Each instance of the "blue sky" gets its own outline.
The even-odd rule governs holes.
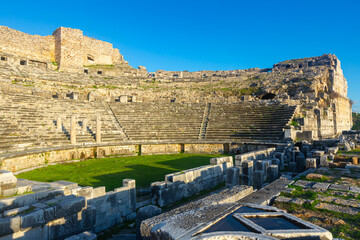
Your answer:
[[[59,26],[82,29],[85,35],[113,43],[114,47],[119,48],[125,59],[133,66],[144,65],[151,72],[159,69],[170,70],[218,70],[241,69],[256,67],[265,68],[283,60],[321,55],[325,53],[335,53],[341,61],[344,74],[348,81],[349,90],[348,96],[355,102],[354,110],[360,112],[360,47],[360,1],[356,0],[335,1],[331,0],[308,0],[296,1],[292,0],[234,1],[221,0],[217,1],[190,1],[186,0],[178,1],[91,1],[25,1],[2,1],[1,6],[0,24],[31,34],[50,35]]]

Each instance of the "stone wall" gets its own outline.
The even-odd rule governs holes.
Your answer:
[[[59,66],[58,70],[69,72],[83,73],[84,71],[83,65],[91,65],[95,66],[100,65],[126,65],[129,69],[141,72],[141,71],[131,68],[123,58],[118,49],[114,49],[112,44],[92,38],[84,36],[81,30],[69,28],[61,27],[55,30],[53,35],[48,36],[30,35],[4,26],[0,26],[0,49],[1,55],[5,54],[14,55],[20,58],[22,57],[26,60],[32,60],[46,63],[51,62],[56,62]],[[116,72],[120,72],[118,68]]]
[[[0,52],[17,55],[17,56],[42,62],[55,61],[55,40],[54,36],[46,36],[32,35],[28,34],[9,28],[5,26],[0,26]]]
[[[123,63],[123,58],[118,49],[114,49],[112,44],[107,42],[84,36],[83,37],[82,39],[83,43],[83,55],[82,53],[83,60],[83,64],[86,65],[115,65]]]
[[[124,179],[123,183],[123,187],[118,188],[111,192],[105,192],[105,187],[101,187],[93,189],[92,187],[80,187],[75,183],[60,181],[51,183],[53,187],[33,193],[6,198],[0,200],[0,239],[27,239],[31,240],[44,239],[62,239],[86,231],[99,232],[128,220],[133,220],[136,216],[135,208],[136,204],[136,197],[135,180]]]
[[[235,156],[235,164],[236,166],[240,166],[242,161],[247,160],[257,160],[269,158],[274,154],[275,148],[267,148],[269,149],[259,150],[255,151],[241,154]]]
[[[155,182],[151,184],[153,203],[158,205],[161,207],[170,205],[177,202],[186,197],[192,196],[202,191],[207,190],[213,188],[217,186],[221,183],[225,182],[227,170],[233,166],[233,157],[222,157],[220,158],[212,158],[210,161],[211,165],[202,166],[197,168],[187,170],[180,172],[169,174],[165,176],[165,181],[159,182]]]
[[[69,147],[49,149],[40,149],[36,151],[8,154],[0,157],[1,166],[1,170],[6,170],[14,172],[63,162],[78,159],[87,159],[99,157],[119,155],[135,155],[142,154],[146,155],[155,154],[172,154],[182,152],[182,149],[190,153],[224,153],[226,149],[222,148],[228,144],[209,143],[205,144],[199,143],[180,144],[176,143],[164,144],[158,143],[160,144],[127,144],[77,147]],[[258,145],[254,144],[252,145],[246,145],[240,149],[243,151],[249,151],[253,149],[257,149],[266,147],[265,143]]]

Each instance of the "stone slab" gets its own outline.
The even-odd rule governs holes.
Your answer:
[[[348,191],[350,190],[350,185],[344,184],[331,184],[329,188],[329,189],[333,190]]]
[[[301,180],[297,180],[299,181],[296,181],[294,185],[297,186],[305,188],[312,188],[312,186],[316,183],[314,182]]]
[[[316,183],[312,186],[313,189],[326,190],[328,189],[331,184],[330,183],[318,182]]]
[[[315,205],[315,208],[320,209],[325,209],[331,211],[332,211],[349,214],[351,215],[355,215],[359,213],[360,211],[360,210],[355,208],[349,207],[345,207],[332,204],[324,203],[317,203],[319,204]]]

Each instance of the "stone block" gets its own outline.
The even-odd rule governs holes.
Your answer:
[[[294,185],[297,186],[305,188],[312,188],[312,186],[316,183],[314,182],[301,180],[297,180],[299,181],[296,181]]]
[[[328,150],[328,151],[330,154],[334,154],[334,155],[338,152],[339,148],[340,147],[330,147]]]
[[[27,206],[23,206],[23,207],[11,209],[6,211],[4,211],[3,216],[5,217],[9,217],[13,215],[17,215],[24,211],[28,210],[31,207]]]
[[[94,226],[96,222],[96,208],[92,206],[88,206],[87,208],[82,211],[82,225],[84,230],[87,230],[92,231]]]
[[[212,158],[210,160],[210,164],[215,165],[219,165],[225,163],[233,163],[233,157],[231,156],[226,157]]]
[[[141,222],[146,219],[159,215],[162,211],[161,208],[157,207],[153,205],[148,205],[150,206],[146,206],[139,209],[137,213],[136,224],[136,237],[137,239],[141,239],[141,235],[140,230]]]
[[[271,165],[277,165],[280,169],[280,164],[281,166],[280,161],[280,160],[276,158],[275,158],[271,160]]]
[[[100,187],[94,188],[93,191],[93,198],[95,198],[103,196],[106,194],[106,190],[104,186],[102,186]]]
[[[123,179],[123,185],[124,187],[135,188],[136,186],[136,181],[132,179]]]
[[[314,158],[306,158],[306,169],[313,168],[317,168],[316,161],[316,159]]]
[[[251,186],[253,185],[253,166],[254,162],[250,160],[246,160],[244,161],[243,161],[241,169],[242,169],[241,182],[241,184]]]
[[[33,228],[45,224],[44,211],[41,209],[39,209],[29,213],[21,215],[20,218],[20,226],[22,231],[23,231],[29,228]]]
[[[55,218],[55,211],[54,207],[48,207],[44,209],[44,218],[45,222],[49,222],[54,220]]]
[[[85,232],[69,237],[64,240],[95,240],[97,239],[97,235],[91,232],[85,231]]]
[[[226,179],[226,185],[229,187],[240,184],[240,168],[238,167],[233,167],[228,169]]]
[[[312,187],[314,189],[322,190],[324,191],[328,189],[331,184],[330,183],[319,182],[315,183]]]
[[[293,199],[291,198],[281,196],[277,196],[279,197],[276,197],[275,202],[286,203],[288,203]]]
[[[307,202],[305,199],[297,198],[293,199],[292,198],[291,203],[293,203],[301,206],[302,205]]]
[[[299,156],[296,157],[296,172],[303,172],[305,169],[305,157],[299,155]]]
[[[49,239],[63,239],[78,233],[83,232],[83,227],[81,223],[81,218],[79,218],[79,214],[77,213],[72,215],[64,217],[59,218],[47,223],[49,235]]]
[[[295,173],[296,172],[297,164],[296,162],[290,162],[289,165],[289,171],[293,173]]]
[[[63,180],[61,180],[53,182],[56,183],[65,187],[69,189],[75,188],[78,187],[78,183],[71,182]]]
[[[324,155],[324,151],[313,151],[312,153],[313,157],[319,157]]]
[[[349,214],[351,215],[355,215],[359,213],[360,211],[360,210],[355,208],[349,207],[345,207],[337,205],[325,203],[324,203],[321,202],[316,205],[315,204],[315,208],[320,209],[325,209],[331,211],[332,211]]]
[[[81,211],[86,205],[86,201],[84,197],[77,197],[75,198],[69,199],[65,201],[63,201],[54,206],[55,208],[54,214],[55,218],[56,219],[72,215],[77,213]]]
[[[262,170],[255,170],[253,176],[253,187],[256,189],[261,189],[264,183],[264,171]]]
[[[360,193],[360,187],[351,185],[350,188],[349,192],[350,191],[356,193]]]
[[[270,165],[270,167],[268,169],[268,181],[271,182],[272,182],[278,178],[279,173],[279,169],[278,165]]]
[[[329,189],[333,190],[348,191],[350,190],[350,185],[344,184],[331,184],[329,188]]]
[[[89,199],[93,198],[93,187],[85,187],[81,188],[78,192],[78,195],[82,197],[86,197],[85,198]]]
[[[16,188],[11,188],[9,189],[1,190],[1,194],[0,195],[5,197],[8,196],[12,196],[17,194],[18,193],[18,189]]]
[[[3,190],[14,188],[15,188],[17,183],[17,179],[13,174],[11,171],[1,170],[0,171],[0,189]]]
[[[50,199],[53,199],[60,196],[64,196],[64,190],[60,189],[54,189],[56,190],[51,190],[41,191],[34,194],[37,201],[42,201]],[[23,195],[26,196],[31,194],[26,194],[28,195]]]
[[[328,167],[329,166],[329,162],[327,161],[328,157],[328,155],[324,155],[320,156],[320,166],[323,167]]]
[[[20,231],[20,216],[14,216],[12,217],[4,218],[0,218],[0,236],[4,236]]]

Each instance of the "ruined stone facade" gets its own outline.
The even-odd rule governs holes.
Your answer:
[[[84,36],[82,30],[60,27],[50,36],[29,35],[0,25],[0,64],[1,68],[0,75],[1,82],[0,87],[5,93],[19,93],[39,96],[43,98],[72,99],[77,101],[130,103],[137,102],[196,104],[234,104],[250,102],[254,104],[284,104],[298,107],[293,117],[293,127],[289,126],[288,137],[303,139],[319,139],[332,137],[339,134],[344,130],[348,130],[352,127],[351,102],[347,97],[347,83],[342,71],[339,59],[335,55],[327,54],[317,57],[289,60],[275,64],[270,68],[263,69],[255,68],[243,70],[215,71],[169,71],[159,70],[153,73],[148,73],[145,67],[133,68],[124,60],[118,49],[114,49],[112,44]],[[205,111],[200,111],[205,120],[210,116],[210,123],[212,114],[214,108],[206,106]],[[207,125],[201,127],[206,129]]]
[[[61,71],[83,73],[86,66],[113,65],[127,65],[118,49],[114,49],[112,44],[99,40],[85,36],[81,30],[62,27],[60,27],[54,31],[53,35],[48,36],[30,35],[4,26],[0,26],[0,52],[15,55],[28,61],[34,61],[43,62],[44,64],[53,63],[54,65],[58,65],[58,70]]]

